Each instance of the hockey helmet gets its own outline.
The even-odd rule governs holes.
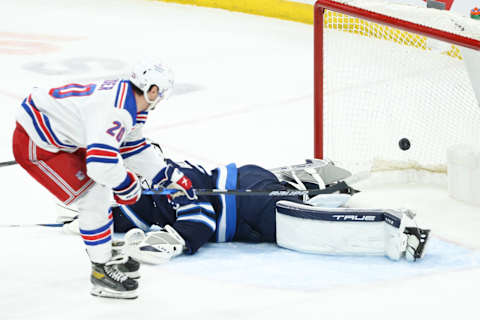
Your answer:
[[[132,84],[142,91],[146,100],[150,105],[147,110],[153,110],[158,103],[159,102],[168,98],[173,89],[174,81],[174,76],[171,70],[157,59],[148,58],[141,61],[134,66],[129,78]],[[159,90],[157,98],[153,101],[148,98],[148,91],[153,85],[157,86]]]

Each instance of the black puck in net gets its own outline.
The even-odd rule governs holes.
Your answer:
[[[400,149],[405,151],[409,149],[411,145],[409,140],[407,138],[403,138],[399,140],[399,145]]]

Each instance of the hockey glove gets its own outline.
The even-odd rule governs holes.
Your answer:
[[[115,201],[119,204],[126,205],[132,205],[138,201],[141,197],[142,191],[138,177],[133,173],[127,169],[127,175],[123,182],[118,186],[113,189],[114,197]]]
[[[152,180],[152,185],[154,188],[158,188],[175,189],[180,191],[171,195],[170,200],[172,200],[180,196],[185,196],[189,200],[193,200],[198,199],[192,187],[192,183],[190,179],[182,172],[177,168],[172,167],[171,165],[166,165]]]

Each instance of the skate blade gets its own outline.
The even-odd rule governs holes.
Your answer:
[[[127,291],[121,292],[102,287],[95,286],[91,289],[90,293],[94,296],[107,298],[124,299],[136,299],[138,296],[137,290]]]

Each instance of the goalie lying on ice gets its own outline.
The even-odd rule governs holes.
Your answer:
[[[237,241],[246,242],[275,242],[280,246],[303,252],[330,254],[385,255],[394,260],[405,257],[412,262],[422,257],[430,231],[406,226],[413,216],[408,210],[368,210],[343,207],[351,195],[343,193],[335,193],[304,199],[292,196],[277,197],[265,196],[237,196],[229,195],[199,196],[194,199],[183,194],[174,198],[158,195],[143,195],[136,204],[127,206],[123,205],[113,208],[115,232],[126,232],[124,250],[135,259],[149,263],[161,263],[181,253],[193,254],[208,241],[217,242]],[[294,185],[298,187],[324,187],[345,179],[350,173],[325,161],[317,160],[306,164],[267,170],[255,165],[248,165],[237,168],[234,163],[208,172],[201,166],[185,162],[177,163],[166,159],[169,165],[180,170],[190,179],[194,188],[214,189],[289,190]]]

